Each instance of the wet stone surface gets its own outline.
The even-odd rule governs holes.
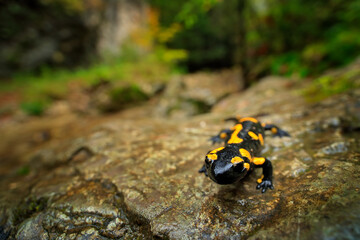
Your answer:
[[[85,121],[75,116],[70,124],[59,125],[50,133],[52,138],[33,147],[16,148],[17,154],[0,149],[8,161],[16,161],[28,168],[28,174],[18,174],[9,162],[3,170],[0,185],[0,239],[213,239],[355,239],[360,237],[359,170],[360,152],[359,131],[344,131],[343,121],[357,127],[360,123],[342,120],[351,114],[351,110],[360,100],[360,90],[327,99],[315,105],[305,103],[302,97],[296,94],[288,80],[272,77],[265,80],[244,93],[235,93],[221,100],[210,113],[181,120],[156,119],[147,117],[153,105],[128,110],[115,115]],[[214,147],[207,139],[229,125],[221,120],[234,115],[257,116],[262,121],[275,123],[290,133],[292,138],[274,138],[270,135],[265,138],[266,147],[263,154],[273,162],[275,190],[268,190],[264,195],[255,189],[257,179],[261,174],[260,170],[254,172],[242,181],[233,185],[219,186],[197,171],[202,166],[205,154]],[[17,141],[19,146],[23,146],[32,132],[24,129],[24,138]],[[10,136],[11,131],[19,132],[18,126],[14,125],[4,130],[5,136]],[[38,133],[42,128],[40,123],[35,129]]]

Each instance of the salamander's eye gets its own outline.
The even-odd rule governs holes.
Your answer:
[[[206,164],[210,164],[210,161],[206,155],[205,162]]]

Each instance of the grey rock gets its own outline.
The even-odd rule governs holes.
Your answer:
[[[327,119],[338,119],[346,114],[345,104],[352,105],[360,100],[360,96],[351,92],[333,97],[314,111],[303,114],[309,106],[301,97],[288,90],[287,79],[272,77],[264,80],[258,85],[241,94],[235,93],[217,103],[211,113],[183,119],[152,118],[150,114],[157,106],[150,105],[134,108],[110,116],[87,118],[75,115],[59,121],[59,117],[33,120],[0,127],[5,140],[0,143],[0,153],[4,160],[0,182],[0,212],[4,213],[0,218],[0,229],[11,229],[10,238],[25,239],[29,237],[49,239],[212,239],[333,239],[359,238],[359,193],[359,139],[356,132],[345,134],[329,125],[337,127],[338,121],[330,120],[330,124],[320,132],[311,131],[316,122],[322,123]],[[274,190],[262,194],[255,189],[257,177],[261,176],[261,171],[255,171],[245,180],[230,186],[217,185],[197,171],[202,166],[205,154],[213,147],[207,138],[230,125],[220,120],[235,114],[257,116],[261,121],[274,123],[285,129],[291,134],[291,138],[274,138],[266,134],[265,141],[268,150],[262,155],[271,159],[274,167]],[[50,129],[51,139],[30,144],[34,132],[40,132],[44,129]],[[28,164],[30,171],[28,175],[15,175],[14,164]]]
[[[348,144],[345,142],[335,142],[330,145],[323,148],[319,151],[319,154],[324,153],[322,154],[330,155],[339,153],[343,153],[347,151],[348,151]]]

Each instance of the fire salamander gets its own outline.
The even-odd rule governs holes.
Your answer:
[[[207,153],[203,167],[198,172],[203,173],[216,183],[221,184],[231,184],[236,182],[245,177],[246,174],[256,168],[262,168],[263,172],[262,177],[257,180],[257,189],[262,189],[263,194],[268,188],[273,189],[272,177],[273,171],[272,164],[268,159],[259,156],[263,146],[264,146],[264,131],[269,130],[276,136],[281,137],[286,136],[290,136],[286,131],[282,130],[275,125],[260,123],[257,119],[249,117],[243,118],[238,117],[236,118],[230,118],[225,120],[233,120],[237,123],[230,129],[224,129],[217,135],[211,138],[212,143],[225,142],[225,146],[217,148]]]

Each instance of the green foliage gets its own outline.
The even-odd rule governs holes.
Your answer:
[[[176,62],[187,59],[188,57],[188,52],[182,49],[169,49],[163,46],[159,45],[155,50],[156,57],[165,63],[170,64],[176,63]]]
[[[83,0],[43,0],[39,1],[46,5],[52,5],[57,6],[63,8],[69,13],[71,13],[84,10],[84,4],[85,4]]]
[[[187,28],[191,27],[195,24],[202,18],[206,18],[207,13],[211,10],[216,6],[222,2],[221,0],[187,0],[183,1],[177,0],[169,2],[170,1],[156,0],[149,0],[150,4],[155,7],[159,9],[161,13],[160,17],[160,21],[162,25],[169,26],[173,23],[176,22],[181,24]]]
[[[176,21],[184,24],[186,28],[190,28],[195,24],[202,18],[204,18],[205,14],[219,2],[218,0],[192,0],[190,1],[185,1],[179,13],[176,15],[175,20]]]
[[[321,0],[317,1],[307,0],[273,0],[265,1],[259,0],[245,1],[245,12],[239,12],[238,4],[241,0],[213,1],[199,0],[173,1],[149,0],[152,5],[160,10],[160,26],[169,26],[175,22],[180,23],[183,27],[166,45],[171,48],[183,49],[188,52],[188,58],[181,62],[191,70],[195,70],[203,68],[219,68],[233,65],[237,53],[236,49],[246,48],[248,64],[253,76],[269,74],[295,75],[301,77],[318,74],[326,69],[344,65],[350,62],[360,54],[360,32],[357,27],[360,20],[360,4],[358,0]],[[246,46],[237,46],[237,39],[241,38],[239,28],[241,20],[245,24]]]
[[[215,68],[228,67],[233,64],[235,44],[235,34],[236,28],[233,26],[237,19],[236,6],[236,0],[218,1],[220,0],[192,0],[182,1],[178,0],[172,1],[150,0],[150,3],[160,11],[160,25],[165,27],[170,26],[175,23],[180,24],[181,28],[173,38],[166,42],[166,46],[171,49],[184,49],[187,53],[187,58],[180,61],[180,66],[192,71],[203,68]]]
[[[271,61],[271,65],[270,65],[272,73],[277,75],[294,76],[302,78],[308,75],[309,69],[301,63],[300,55],[298,53],[294,52],[289,52],[284,54],[274,57],[273,61]]]
[[[271,0],[267,1],[259,0],[175,0],[171,1],[157,0],[148,0],[151,6],[148,28],[132,36],[132,44],[125,45],[122,55],[99,61],[86,67],[78,67],[70,70],[41,67],[37,73],[19,73],[14,76],[14,81],[8,86],[1,85],[1,89],[22,89],[25,97],[22,109],[32,115],[40,115],[44,110],[48,102],[66,97],[69,82],[78,81],[86,87],[103,80],[112,81],[119,81],[132,85],[141,80],[165,82],[173,72],[186,68],[191,71],[202,69],[229,67],[239,62],[240,52],[246,52],[246,61],[250,70],[250,76],[256,78],[268,74],[276,74],[301,77],[315,76],[327,69],[347,64],[360,54],[360,31],[358,25],[360,21],[360,0],[321,0],[317,1],[307,0]],[[85,35],[80,31],[73,31],[75,26],[83,29],[82,21],[76,13],[84,9],[84,2],[80,0],[38,0],[34,1],[7,1],[0,10],[0,19],[1,43],[14,42],[22,47],[7,56],[15,69],[19,66],[19,55],[32,47],[28,41],[22,41],[21,33],[26,32],[30,36],[40,36],[48,34],[63,44],[68,40],[61,37],[64,31],[48,30],[48,21],[55,19],[54,23],[79,34],[72,34],[68,39],[77,39]],[[313,83],[326,94],[336,93],[353,86],[345,80],[318,80]],[[88,49],[92,43],[85,47],[76,45],[73,50],[60,50],[48,62],[50,67],[60,55],[69,63],[78,55],[81,60],[89,58],[81,47]],[[238,43],[245,33],[246,43],[241,47]],[[240,10],[239,3],[245,3],[244,11]],[[113,93],[115,99],[124,93]],[[97,37],[90,34],[87,38],[92,39]],[[245,26],[245,31],[240,31],[240,26]],[[23,31],[30,28],[35,31]],[[142,48],[142,54],[137,49]],[[60,46],[69,46],[67,43]]]
[[[265,11],[261,14],[255,9],[259,16],[247,16],[251,21],[249,21],[248,47],[250,52],[255,52],[255,58],[250,59],[253,65],[260,64],[264,59],[271,58],[270,67],[271,73],[288,75],[295,72],[300,76],[304,76],[310,74],[318,74],[328,68],[345,65],[355,59],[360,53],[360,35],[357,24],[360,20],[359,13],[359,1],[353,0],[322,0],[318,1],[302,0],[287,1],[277,0],[273,0],[266,3]],[[287,69],[287,71],[279,71],[279,69]]]

